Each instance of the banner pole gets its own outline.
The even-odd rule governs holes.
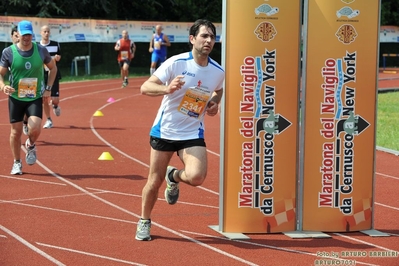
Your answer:
[[[302,231],[303,209],[303,185],[304,177],[303,179],[304,167],[303,163],[304,147],[304,139],[305,129],[303,125],[305,125],[305,116],[306,108],[305,110],[306,102],[306,88],[305,83],[306,85],[307,49],[307,37],[308,15],[308,0],[305,0],[303,8],[303,23],[301,39],[302,43],[302,50],[301,61],[302,65],[301,74],[301,80],[300,113],[299,140],[299,166],[297,206],[297,231]]]
[[[223,205],[224,197],[224,166],[225,168],[224,161],[225,161],[224,154],[224,141],[220,141],[220,165],[219,188],[219,231],[223,231],[224,217],[223,213],[224,211],[224,203]],[[220,35],[221,47],[222,47],[221,58],[222,67],[225,69],[226,63],[226,49],[227,41],[226,43],[227,29],[227,23],[226,14],[227,4],[227,0],[223,0],[222,7],[222,31]],[[221,102],[220,119],[220,140],[223,140],[225,135],[225,101],[226,97],[223,97]],[[225,79],[223,88],[226,89],[226,81]]]

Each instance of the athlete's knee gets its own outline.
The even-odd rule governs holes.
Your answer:
[[[59,98],[57,97],[52,97],[52,104],[54,105],[58,105],[59,103]]]
[[[148,177],[146,185],[149,189],[154,190],[158,190],[161,186],[164,180],[164,174],[152,173],[150,173]]]
[[[41,124],[33,123],[29,123],[29,135],[32,136],[39,136],[41,131]]]
[[[17,127],[19,128],[12,128],[10,134],[10,139],[17,139],[21,137],[22,133],[22,126],[21,128]]]
[[[30,130],[29,129],[30,135],[39,135],[41,131],[41,127],[42,119],[39,119],[41,118],[34,116],[30,116],[28,120],[28,123]]]
[[[185,170],[186,177],[190,184],[190,185],[194,186],[198,186],[202,185],[205,180],[206,176],[206,171],[202,171],[199,169],[192,169],[189,171]]]

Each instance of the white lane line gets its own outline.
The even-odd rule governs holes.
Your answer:
[[[137,218],[138,220],[140,217],[140,215],[132,212],[121,207],[120,206],[108,201],[85,189],[62,177],[58,175],[52,171],[38,160],[36,163],[42,167],[46,171],[53,176],[61,181],[66,183],[80,191],[102,202],[107,205]],[[160,224],[152,221],[152,225],[156,226],[172,234],[192,242],[222,255],[226,255],[227,253],[210,245],[201,242],[197,240],[187,236],[179,232],[167,227]],[[235,256],[231,254],[230,257],[239,261],[244,261],[243,259]],[[257,265],[252,263],[248,262],[250,266],[251,265]]]
[[[89,190],[96,191],[106,193],[121,195],[140,198],[143,196],[141,195],[125,193],[114,191],[107,190],[101,189],[85,187]],[[210,208],[218,209],[220,207],[216,206],[215,206],[200,204],[190,202],[178,201],[178,204],[190,205],[194,206]],[[157,198],[157,201],[167,201],[163,198]]]
[[[0,224],[0,229],[7,233],[8,234],[13,237],[24,245],[26,246],[35,252],[39,254],[57,265],[66,265],[62,263],[54,258],[43,251],[39,249],[25,240],[21,237],[5,227],[1,225]],[[30,261],[32,259],[31,257]]]
[[[40,166],[46,171],[59,180],[94,198],[114,208],[131,215],[139,219],[140,215],[136,214],[125,209],[98,196],[60,176],[55,173],[38,160],[36,163]],[[221,250],[192,238],[178,232],[155,222],[152,222],[153,225],[157,226],[166,231],[177,236],[195,243],[201,246],[214,251],[225,256],[225,252]],[[132,160],[142,164],[143,165],[149,167],[148,165],[134,158],[115,148],[119,152],[127,157],[132,159]],[[105,141],[100,135],[96,134],[100,139],[103,139],[105,143],[111,147],[113,147],[112,145]],[[244,259],[242,259],[233,255],[229,255],[240,261]],[[92,132],[96,132],[94,129],[92,124],[93,118],[90,119],[91,126],[94,131]],[[103,108],[110,104],[107,104],[101,108]],[[133,96],[139,96],[139,94]],[[256,265],[254,264],[248,264],[251,265]],[[23,150],[26,152],[26,149]]]
[[[52,245],[36,242],[38,245],[56,249],[61,250],[67,251],[80,254],[86,255],[94,257],[108,260],[116,262],[124,263],[126,264],[139,266],[143,266],[146,264],[142,264],[134,262],[118,259],[110,257],[92,253],[86,252],[68,248]]]
[[[111,148],[117,151],[118,152],[120,152],[120,150],[116,148],[111,144],[108,142],[98,134],[93,125],[93,118],[91,118],[90,122],[90,126],[94,134],[102,141]],[[149,167],[148,165],[122,152],[120,153],[131,159],[134,161],[138,162],[143,165],[147,167]],[[219,193],[208,189],[202,188],[204,187],[199,187],[199,188],[217,195],[219,195]],[[377,204],[385,207],[389,207],[391,206],[381,204],[376,202],[375,204]],[[110,104],[106,104],[100,108],[100,110],[104,108]],[[219,154],[212,152],[210,152],[219,156],[220,156]],[[395,207],[391,207],[391,208],[396,209]],[[390,175],[389,177],[391,177]]]
[[[139,217],[139,216],[126,210],[99,197],[91,193],[76,185],[53,173],[46,167],[39,162],[43,168],[54,176],[62,181],[67,183],[90,196],[91,196],[115,208],[137,217]],[[191,241],[196,242],[195,240],[190,238],[187,236],[180,234],[177,232],[154,222],[152,224],[156,225],[165,230],[180,236]],[[201,243],[207,248],[213,248],[208,245]],[[140,163],[148,167],[148,165],[142,162]],[[220,250],[216,248],[216,252],[220,252]],[[131,158],[133,158],[129,156],[125,157]],[[114,149],[117,150],[119,153],[119,149]],[[135,161],[137,159],[131,159]],[[368,265],[372,265],[370,264],[365,264]],[[112,145],[109,147],[113,147]],[[214,193],[218,194],[217,192]],[[123,151],[122,154],[124,154]]]
[[[375,173],[378,175],[379,175],[390,178],[394,179],[399,180],[399,177],[397,177],[385,174],[377,172]]]
[[[200,236],[205,237],[218,239],[228,241],[236,242],[246,244],[251,246],[255,246],[272,249],[285,252],[294,253],[318,257],[320,258],[317,254],[303,251],[290,249],[274,246],[268,245],[252,242],[250,242],[242,240],[233,240],[221,237],[217,237],[212,235],[204,234],[196,232],[190,231],[180,230],[183,232],[187,234],[191,234]],[[362,262],[356,261],[356,264],[359,264],[371,266],[379,266],[377,265]],[[328,257],[328,259],[336,260],[341,261],[346,261],[349,259],[337,258],[332,258]],[[330,265],[338,265],[336,264],[330,263],[332,264]],[[327,256],[323,258],[327,259]]]
[[[365,241],[355,238],[345,235],[344,235],[340,233],[333,233],[336,235],[340,236],[344,238],[349,239],[353,241],[368,245],[378,248],[382,250],[389,251],[394,251],[396,250],[394,250],[377,245],[371,243],[367,241]],[[397,251],[395,252],[399,252],[399,251]]]
[[[13,176],[10,176],[0,175],[0,177],[16,180],[26,181],[33,182],[49,184],[56,185],[65,186],[67,185],[62,183],[58,183],[47,181],[37,180],[25,178],[21,178]]]
[[[99,140],[100,140],[109,147],[114,150],[120,154],[145,167],[149,168],[148,164],[139,160],[120,150],[104,139],[96,130],[93,124],[93,117],[91,117],[90,122],[90,127],[94,135],[96,135]],[[96,110],[102,110],[106,107],[119,101],[123,99],[119,99],[114,102],[105,104]],[[201,186],[198,186],[198,188],[207,191],[216,195],[218,195],[218,193]],[[135,94],[128,97],[122,98],[124,99],[132,97],[141,96],[141,94]],[[218,156],[220,155],[207,149],[207,151]]]
[[[54,208],[41,206],[40,205],[36,205],[24,203],[11,201],[6,201],[0,200],[1,203],[5,203],[18,205],[26,207],[28,207],[53,211],[70,214],[73,214],[87,217],[96,218],[113,221],[133,224],[137,224],[137,222],[109,217],[97,215],[90,214],[72,211]]]
[[[395,210],[399,211],[399,208],[387,205],[376,202],[375,204],[381,206]]]
[[[0,203],[3,202],[8,202],[6,203],[13,202],[24,202],[29,201],[46,200],[60,198],[74,197],[79,196],[87,196],[87,195],[83,193],[79,193],[77,194],[70,194],[55,196],[42,197],[36,198],[27,198],[12,200],[1,200],[0,198]],[[100,191],[99,193],[95,193],[98,194],[102,194]]]
[[[135,158],[120,150],[111,144],[103,138],[101,136],[96,130],[94,126],[93,125],[93,115],[90,119],[90,127],[94,135],[104,143],[111,148],[124,156],[136,162],[137,163],[149,168],[149,165]],[[108,103],[97,109],[97,110],[101,110],[108,106],[109,105],[115,103],[115,102],[111,103]],[[134,94],[129,97],[125,97],[127,98],[139,96],[142,94]]]
[[[216,156],[220,157],[219,153],[214,152],[208,149],[207,150],[208,152]]]

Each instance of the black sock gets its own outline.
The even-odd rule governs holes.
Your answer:
[[[24,120],[23,119],[23,124],[27,125],[28,121]]]
[[[173,182],[174,183],[178,183],[174,180],[173,175],[176,170],[175,168],[174,171],[173,169],[170,173],[169,171],[168,177],[169,181]]]
[[[29,138],[29,142],[28,140],[29,144],[30,145],[26,148],[30,149],[33,149],[35,147],[35,143],[32,144]]]

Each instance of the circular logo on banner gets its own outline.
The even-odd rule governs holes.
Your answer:
[[[336,33],[336,35],[341,42],[345,44],[349,44],[355,41],[355,39],[358,35],[355,29],[352,25],[346,24],[340,27]]]
[[[259,39],[265,42],[268,42],[272,40],[277,33],[277,32],[273,24],[268,22],[261,22],[257,27],[254,32]]]

